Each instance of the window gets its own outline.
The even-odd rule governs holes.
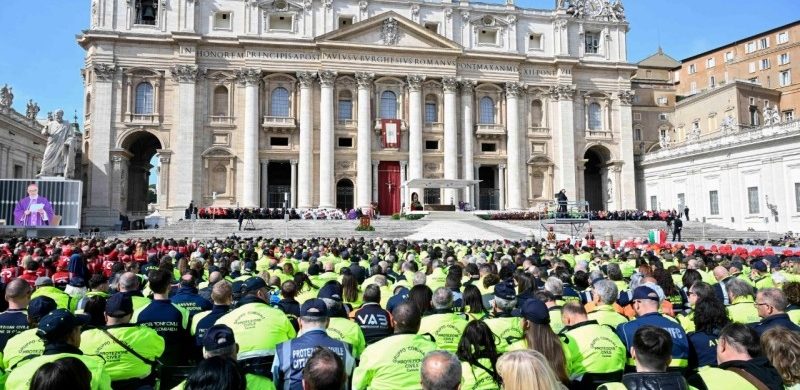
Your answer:
[[[734,53],[731,51],[729,51],[725,53],[725,61],[728,62],[732,62],[734,59]]]
[[[758,110],[756,106],[750,106],[750,121],[752,126],[758,126],[760,121],[759,114]]]
[[[700,129],[699,125],[699,121],[696,121],[692,122],[692,132],[695,133],[699,133]]]
[[[351,137],[339,137],[337,143],[338,141],[338,147],[343,148],[352,148],[353,146],[353,138]]]
[[[425,123],[434,123],[438,122],[437,99],[435,95],[427,95],[425,99]]]
[[[709,79],[709,88],[715,88],[716,86],[716,81],[715,76],[710,76]]]
[[[436,188],[424,188],[424,194],[423,199],[425,204],[441,204],[441,193],[440,189]]]
[[[747,193],[749,210],[749,214],[756,214],[760,213],[759,204],[758,187],[747,187]]]
[[[283,14],[271,14],[269,17],[269,30],[287,31],[291,31],[293,26],[293,18],[291,15]]]
[[[783,53],[778,56],[778,64],[781,65],[785,65],[789,63],[790,61],[789,57],[790,58],[788,53]]]
[[[439,27],[439,23],[437,22],[426,22],[424,26],[426,29],[435,33],[438,33]]]
[[[758,44],[758,49],[765,49],[769,47],[769,39],[768,37],[764,37],[764,38],[759,39]]]
[[[768,58],[764,58],[763,60],[762,58],[759,64],[759,69],[762,70],[769,69],[770,67],[770,62]]]
[[[666,106],[668,103],[668,98],[666,97],[659,97],[657,100],[657,104],[659,105]]]
[[[794,120],[794,110],[788,110],[783,112],[783,117],[785,122],[788,122]]]
[[[274,146],[285,147],[289,146],[289,138],[287,137],[271,137],[270,140],[270,146]]]
[[[596,32],[585,33],[585,54],[599,54],[599,48],[600,34]]]
[[[667,121],[668,119],[668,114],[664,113],[660,113],[659,116],[659,120],[662,121]]]
[[[696,94],[697,92],[697,85],[696,81],[692,81],[690,84],[690,93],[692,94]]]
[[[270,102],[271,103],[270,110],[270,115],[277,117],[289,117],[289,91],[282,87],[279,87],[272,90]]]
[[[650,197],[650,200],[651,210],[657,210],[659,209],[657,200],[657,196],[654,195]]]
[[[789,41],[788,32],[781,32],[777,34],[777,43],[779,44],[783,44],[788,42]]]
[[[478,44],[484,44],[497,45],[497,30],[481,29],[478,35]]]
[[[14,166],[13,173],[15,179],[19,179],[23,178],[23,169],[24,169],[22,165],[15,164]]]
[[[695,74],[696,72],[696,65],[694,64],[690,64],[688,69],[688,73],[691,74]]]
[[[135,101],[134,114],[152,114],[154,111],[154,95],[153,86],[148,82],[142,82],[137,85],[135,92]]]
[[[748,69],[749,73],[754,73],[756,70],[756,63],[754,62],[750,62],[748,65]]]
[[[342,28],[353,24],[354,22],[354,16],[344,15],[343,16],[339,16],[338,20],[338,24],[339,28]]]
[[[339,92],[338,99],[338,120],[351,120],[352,118],[353,110],[352,93],[348,90],[343,90]]]
[[[155,25],[157,20],[158,12],[158,0],[136,0],[135,11],[135,24],[146,25]]]
[[[800,212],[800,183],[794,183],[795,197],[796,208],[796,212]]]
[[[718,191],[716,190],[711,190],[713,191],[709,191],[709,200],[710,204],[709,213],[711,215],[719,215],[719,208]]]
[[[677,194],[679,210],[682,210],[685,205],[685,193],[679,193]]]
[[[712,57],[707,59],[706,66],[707,68],[711,68],[715,67],[715,58]]]
[[[593,102],[589,104],[588,111],[588,130],[602,130],[602,109],[599,103]]]
[[[397,98],[396,94],[392,91],[383,91],[381,95],[380,106],[380,119],[397,119]]]
[[[228,116],[229,112],[228,95],[228,89],[224,86],[218,86],[214,89],[213,98],[213,105],[212,112],[214,116]]]
[[[438,140],[426,140],[425,143],[425,149],[428,150],[437,150],[440,148],[438,147],[439,143]]]
[[[779,78],[780,82],[780,86],[783,87],[787,86],[791,84],[791,75],[790,70],[780,71]]]
[[[534,100],[531,105],[531,127],[543,127],[543,113],[542,102],[539,100]]]
[[[748,81],[754,84],[758,84],[758,77],[751,77],[753,78],[749,78]]]
[[[232,25],[231,18],[231,12],[218,12],[214,14],[214,29],[230,30]]]
[[[529,36],[528,45],[528,49],[531,50],[542,50],[542,36],[541,34],[531,33]]]
[[[489,96],[485,96],[480,99],[479,124],[495,124],[495,117],[494,113],[495,107],[494,102]]]
[[[642,130],[639,128],[635,128],[634,131],[634,140],[637,141],[641,141],[642,139]]]
[[[748,55],[749,54],[755,51],[755,42],[748,42],[745,46],[745,51]]]
[[[481,151],[484,152],[496,152],[497,150],[497,144],[495,143],[481,143]]]
[[[636,120],[641,120],[642,116],[641,113],[637,112],[635,113],[633,113],[633,119]]]
[[[667,133],[667,129],[663,128],[659,129],[659,136],[662,138],[666,137]]]

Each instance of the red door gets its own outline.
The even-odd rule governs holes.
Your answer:
[[[401,189],[400,174],[400,167],[399,162],[393,161],[380,161],[378,169],[378,205],[381,215],[387,216],[400,212],[400,193]]]

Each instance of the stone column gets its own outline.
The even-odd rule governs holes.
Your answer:
[[[473,200],[473,208],[478,210],[480,206],[480,184],[472,184]],[[473,170],[474,174],[473,178],[479,178],[479,170],[482,164],[476,163]]]
[[[110,159],[110,151],[115,133],[112,123],[112,104],[93,104],[91,113],[92,127],[89,153],[90,169],[89,176],[90,180],[86,207],[86,226],[112,226],[118,217],[110,209],[112,175]],[[98,64],[93,66],[94,77],[92,98],[96,102],[112,102],[114,80],[116,73],[116,67],[112,64]],[[10,169],[7,165],[6,170]]]
[[[159,170],[157,188],[157,200],[158,208],[163,210],[171,206],[168,198],[169,190],[170,162],[172,153],[171,151],[159,149],[157,153],[159,160]]]
[[[319,75],[321,90],[320,117],[320,149],[319,156],[320,160],[319,167],[319,190],[320,194],[319,201],[319,207],[324,208],[334,208],[334,194],[335,190],[334,181],[334,103],[334,84],[337,73],[332,71],[322,70]]]
[[[298,190],[297,180],[298,166],[298,160],[290,160],[291,169],[290,190],[290,208],[298,208],[297,204],[298,196],[297,192]]]
[[[376,160],[372,160],[372,172],[371,170],[372,178],[372,198],[371,198],[373,202],[378,202],[379,196],[378,170],[380,161]]]
[[[176,175],[175,180],[179,176],[181,185],[180,190],[175,192],[175,207],[181,211],[188,206],[190,202],[195,201],[195,205],[200,207],[200,199],[195,187],[200,170],[196,170],[197,159],[195,147],[198,136],[195,132],[195,116],[196,98],[195,93],[198,68],[193,65],[175,65],[171,70],[173,80],[178,84],[178,114],[173,116],[178,120],[177,128],[176,145],[180,145],[180,153],[176,153],[173,157]]]
[[[458,87],[458,81],[453,77],[446,77],[442,79],[444,94],[444,179],[458,179],[458,162],[457,117],[456,94]],[[443,204],[457,204],[459,200],[458,194],[458,190],[448,188],[443,191],[444,195]]]
[[[129,181],[128,179],[130,163],[130,159],[133,155],[123,149],[115,149],[110,151],[112,168],[111,209],[121,214],[127,214],[128,187]]]
[[[400,201],[402,206],[400,211],[403,211],[410,206],[409,201],[409,193],[407,187],[402,187],[400,193],[401,198]],[[400,161],[400,185],[407,180],[407,171],[408,161]]]
[[[409,133],[408,156],[408,180],[423,178],[423,138],[422,134],[423,120],[421,83],[425,80],[425,75],[408,75],[407,79],[409,91]],[[409,188],[409,194],[413,192],[421,193],[423,189],[415,188]]]
[[[505,174],[506,164],[498,164],[498,181],[499,193],[498,210],[505,210],[506,199],[505,180]]]
[[[358,85],[358,107],[357,120],[358,124],[357,137],[357,160],[356,167],[357,171],[356,186],[356,207],[361,208],[370,207],[371,203],[371,145],[372,133],[370,104],[371,96],[371,86],[374,78],[374,74],[360,72],[355,75]]]
[[[474,114],[473,110],[474,90],[475,82],[471,80],[465,80],[461,82],[461,101],[463,125],[462,129],[463,141],[463,150],[462,154],[463,162],[463,177],[466,181],[475,179],[474,172]],[[474,186],[467,186],[464,191],[464,201],[470,203],[474,207],[476,202]]]
[[[578,191],[579,183],[576,179],[576,158],[581,160],[584,156],[576,156],[573,113],[574,107],[573,102],[573,98],[576,88],[574,85],[559,85],[551,88],[551,96],[556,104],[556,121],[553,127],[554,131],[554,149],[557,151],[555,164],[558,170],[556,173],[557,185],[556,189],[566,189],[567,193],[569,199],[584,199],[583,194]]]
[[[506,103],[507,107],[506,111],[507,141],[508,184],[507,200],[509,209],[515,210],[523,208],[523,196],[521,182],[521,176],[523,165],[520,154],[520,148],[519,109],[519,102],[518,97],[522,92],[519,84],[515,82],[508,82],[506,85]]]
[[[297,76],[300,86],[300,105],[299,109],[300,129],[299,139],[298,190],[298,208],[309,208],[313,207],[312,203],[313,195],[313,114],[312,97],[313,99],[313,81],[316,76],[314,72],[298,72]]]
[[[619,105],[619,112],[620,134],[619,133],[621,157],[623,162],[621,168],[621,181],[616,181],[617,185],[615,189],[621,197],[621,203],[620,207],[623,209],[635,209],[636,203],[636,189],[633,146],[632,111],[631,105],[634,94],[633,91],[626,90],[618,93]]]
[[[7,164],[6,162],[8,154],[8,147],[3,145],[0,145],[0,177],[13,177],[13,175],[14,174],[10,175],[7,173]]]
[[[261,71],[258,69],[243,69],[237,72],[239,84],[245,86],[245,100],[243,154],[243,169],[242,173],[243,181],[243,186],[241,207],[254,207],[258,204],[259,192],[258,168],[259,128],[259,84]]]
[[[264,208],[268,207],[268,201],[269,203],[268,194],[268,172],[269,160],[265,159],[261,161],[261,174],[260,197],[260,206]]]

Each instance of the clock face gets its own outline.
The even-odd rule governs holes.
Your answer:
[[[585,4],[585,11],[588,15],[593,16],[598,16],[602,13],[604,6],[604,0],[588,0]]]

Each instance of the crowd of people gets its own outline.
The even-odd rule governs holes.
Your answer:
[[[356,218],[349,218],[348,214],[338,209],[312,208],[314,209],[276,208],[230,208],[211,207],[197,209],[197,218],[202,219],[237,219],[241,216],[251,219],[284,219],[287,214],[290,219],[327,220],[333,220],[354,219]]]
[[[521,211],[506,211],[492,212],[488,214],[490,219],[495,220],[541,220],[557,218],[584,218],[593,220],[608,221],[620,221],[624,220],[641,221],[659,221],[670,222],[676,219],[683,218],[688,220],[688,207],[682,212],[675,210],[621,210],[617,211],[589,210],[580,210],[573,207],[565,209],[560,212],[556,209],[527,210]]]
[[[147,239],[16,238],[0,242],[0,277],[5,298],[0,304],[1,379],[8,389],[147,389],[159,384],[162,389],[577,389],[800,389],[800,260],[794,252],[732,250],[729,246],[655,245],[642,241],[618,247],[542,241],[505,241],[318,239],[231,238],[200,240]]]

